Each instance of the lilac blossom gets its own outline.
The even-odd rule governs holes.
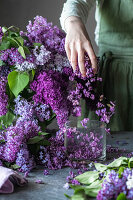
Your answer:
[[[34,114],[34,109],[33,104],[32,102],[28,102],[27,100],[23,98],[19,95],[18,96],[15,100],[14,99],[15,105],[14,111],[15,115],[18,115],[24,118],[25,119],[32,119]]]
[[[27,61],[24,61],[22,64],[16,63],[15,67],[16,69],[16,71],[22,71],[20,72],[29,71],[33,69],[36,69],[37,67],[35,64]]]
[[[30,155],[29,151],[26,144],[21,144],[21,146],[19,152],[18,152],[16,157],[16,161],[15,161],[18,166],[20,166],[19,171],[24,172],[28,172],[32,170],[36,165],[35,160],[34,162],[34,157]]]
[[[44,46],[45,45],[41,45],[40,49],[37,45],[33,51],[33,53],[35,57],[35,61],[36,65],[43,65],[48,62],[51,57],[51,52],[47,50],[46,49]]]
[[[9,49],[1,51],[1,54],[0,59],[5,62],[8,66],[12,66],[17,65],[15,64],[21,65],[25,60],[18,51],[18,49],[16,48],[12,48],[10,49]],[[30,55],[26,55],[26,61],[28,61],[30,63],[34,63],[34,59],[35,59],[33,55],[31,53]]]
[[[26,143],[28,140],[29,139],[33,137],[38,135],[38,133],[40,130],[40,128],[35,120],[27,120],[20,117],[20,118],[17,119],[16,125],[8,127],[5,134],[6,134],[5,139],[6,137],[6,142],[4,146],[4,148],[1,155],[3,160],[10,162],[14,162],[16,158],[16,156],[20,149],[20,147],[22,143]]]
[[[30,20],[29,23],[27,26],[27,35],[31,43],[40,43],[45,46],[45,47],[48,51],[52,52],[52,54],[60,53],[64,55],[65,54],[66,56],[64,45],[64,41],[65,35],[57,26],[53,26],[52,23],[48,23],[46,19],[41,16],[35,16],[33,24]]]
[[[50,107],[48,105],[44,104],[37,104],[35,107],[35,114],[39,120],[40,121],[49,120],[51,116],[51,114]]]
[[[68,99],[67,101],[67,93],[68,81],[68,77],[67,77],[60,73],[52,70],[48,70],[50,71],[42,71],[39,73],[31,84],[30,86],[33,91],[35,91],[35,95],[33,97],[33,101],[34,99],[35,103],[40,103],[50,105],[50,106],[54,113],[55,112],[59,127],[62,127],[67,120],[70,112],[70,103]]]
[[[133,188],[131,186],[132,174],[132,170],[128,168],[126,168],[122,174],[122,176],[123,177],[119,178],[119,174],[113,170],[112,170],[104,180],[102,184],[102,188],[99,192],[98,191],[97,200],[106,200],[117,199],[117,197],[120,193],[124,193],[126,195],[127,199],[132,200],[133,198]]]
[[[7,67],[6,69],[4,66],[0,67],[0,116],[5,115],[7,113],[8,99],[8,94],[7,96],[6,92],[7,76],[9,72],[9,68]]]

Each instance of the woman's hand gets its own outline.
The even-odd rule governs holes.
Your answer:
[[[65,21],[66,38],[65,43],[65,48],[67,55],[68,58],[71,64],[74,71],[76,70],[77,63],[79,66],[79,68],[83,77],[87,76],[86,75],[86,71],[84,63],[84,53],[86,52],[88,55],[91,61],[92,67],[95,74],[97,71],[97,59],[90,41],[88,34],[84,25],[79,17],[71,16],[72,17],[68,17]]]

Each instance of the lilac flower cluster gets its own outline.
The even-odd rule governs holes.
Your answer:
[[[67,183],[75,185],[80,185],[80,183],[75,179],[74,178],[78,175],[73,173],[75,172],[71,171],[69,172],[69,176],[67,176],[66,181],[67,179]],[[79,172],[78,174],[80,174]]]
[[[65,32],[64,34],[58,27],[54,26],[52,26],[52,23],[47,23],[47,20],[41,16],[36,16],[34,19],[33,25],[31,21],[29,21],[29,24],[27,26],[27,35],[31,43],[41,43],[48,51],[52,52],[53,55],[57,53],[61,54],[66,55],[64,45]]]
[[[35,60],[36,65],[43,65],[48,62],[51,57],[51,52],[46,50],[47,49],[43,46],[45,45],[41,45],[40,50],[38,46],[37,45],[33,51],[33,53],[36,59]]]
[[[19,171],[24,172],[30,172],[36,165],[35,160],[34,162],[34,157],[30,155],[29,151],[26,144],[21,144],[20,149],[17,154],[16,159],[16,161],[15,161],[18,166],[20,167],[19,170]]]
[[[9,49],[1,51],[1,54],[0,59],[5,62],[8,66],[15,66],[17,64],[18,66],[18,70],[19,68],[21,69],[20,67],[25,60],[18,51],[18,49],[16,48],[13,48]],[[31,54],[26,56],[26,61],[28,61],[28,63],[34,63],[34,59],[35,59],[34,55]]]
[[[7,67],[6,69],[4,66],[0,67],[0,116],[5,115],[7,113],[8,99],[8,94],[7,96],[6,92],[7,76],[9,72],[9,68]]]
[[[33,119],[34,113],[33,103],[32,102],[28,102],[27,100],[23,98],[19,95],[18,96],[15,100],[14,99],[15,105],[14,112],[16,116],[19,115],[17,116],[21,116],[21,118],[29,120],[27,119]]]
[[[31,138],[38,135],[39,130],[40,132],[40,127],[38,126],[37,121],[33,120],[24,120],[24,119],[20,117],[17,121],[15,125],[14,126],[12,125],[9,127],[7,129],[5,133],[5,141],[6,143],[1,147],[4,147],[0,149],[3,152],[0,152],[0,153],[2,160],[4,160],[10,162],[14,162],[16,158],[16,156],[20,149],[21,144],[25,143]]]
[[[29,71],[33,69],[36,69],[37,66],[33,63],[27,62],[29,61],[25,61],[21,64],[18,64],[18,62],[15,66],[16,71],[21,71],[21,72],[25,71]]]
[[[49,140],[51,144],[51,145],[46,147],[42,146],[40,146],[39,158],[39,162],[41,165],[42,163],[44,167],[50,169],[60,169],[65,166],[66,166],[67,162],[67,158],[64,145],[64,141],[62,137],[60,139],[57,135],[56,137],[51,137]]]
[[[132,200],[133,198],[133,185],[132,187],[130,183],[131,183],[133,179],[132,180],[132,175],[133,171],[131,169],[127,168],[126,168],[122,174],[122,176],[123,177],[119,178],[119,174],[113,170],[108,174],[107,178],[103,181],[102,188],[98,193],[97,198],[97,200],[106,200],[117,199],[117,197],[120,193],[124,193],[126,195],[127,199]]]
[[[55,112],[59,127],[62,127],[67,120],[70,112],[70,103],[68,99],[67,101],[67,93],[68,81],[68,77],[62,74],[57,71],[50,70],[48,71],[42,71],[36,76],[34,80],[31,84],[30,86],[32,90],[36,92],[34,96],[33,95],[33,99],[36,103],[40,103],[50,105],[50,106],[54,112]]]
[[[44,122],[42,121],[50,119],[51,115],[50,107],[48,105],[44,104],[38,104],[34,105],[32,101],[28,102],[27,100],[23,98],[19,95],[18,96],[15,100],[14,99],[15,105],[14,112],[16,116],[20,116],[19,121],[28,120],[35,120],[35,119]]]
[[[50,107],[48,105],[44,104],[37,104],[35,108],[35,114],[39,120],[40,121],[44,122],[42,121],[46,120],[49,120],[51,116]]]
[[[107,111],[107,109],[103,103],[99,102],[97,104],[97,108],[96,113],[100,118],[100,120],[108,124],[110,120],[110,119],[115,112],[115,104],[112,102],[111,101],[109,105],[108,103],[109,111]]]

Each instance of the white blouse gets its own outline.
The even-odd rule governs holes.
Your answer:
[[[100,13],[100,7],[101,7],[104,0],[71,0],[67,0],[66,3],[64,3],[63,9],[60,18],[60,23],[63,30],[65,31],[64,23],[67,18],[71,16],[75,16],[80,17],[83,23],[86,24],[89,12],[92,7],[95,3],[95,1],[96,1],[96,7],[95,18],[97,23],[95,31],[95,40],[98,46],[99,35],[100,23],[101,14]]]

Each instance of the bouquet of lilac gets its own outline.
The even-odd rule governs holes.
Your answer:
[[[100,120],[106,123],[109,123],[110,118],[114,112],[114,105],[111,101],[106,108],[106,106],[101,99],[101,94],[95,91],[96,85],[102,81],[102,79],[94,76],[90,61],[86,56],[85,60],[85,64],[87,71],[87,75],[84,79],[81,75],[77,65],[77,71],[74,73],[67,58],[64,47],[65,37],[64,33],[51,23],[48,23],[46,19],[40,16],[35,16],[33,24],[31,20],[27,26],[27,32],[20,31],[18,28],[12,26],[8,28],[4,27],[0,28],[0,99],[0,160],[2,160],[4,164],[17,168],[21,171],[30,171],[35,165],[35,157],[39,156],[40,147],[44,147],[48,149],[51,141],[59,139],[58,137],[50,139],[50,135],[46,132],[46,128],[52,121],[56,117],[59,128],[61,130],[71,114],[75,116],[81,116],[80,99],[85,98],[90,106],[95,110]],[[58,152],[58,148],[60,147],[62,152],[64,152],[63,140],[54,152]],[[56,165],[57,168],[58,163]]]

